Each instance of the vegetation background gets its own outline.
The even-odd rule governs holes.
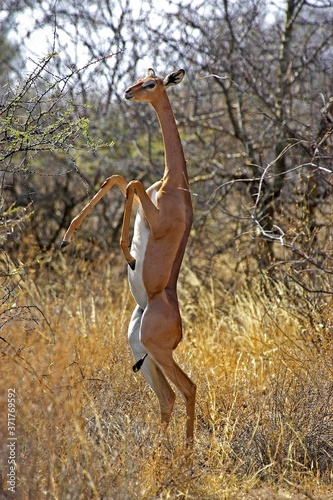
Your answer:
[[[1,296],[0,311],[1,382],[0,445],[0,498],[14,497],[8,489],[8,389],[16,389],[16,498],[102,499],[333,499],[333,341],[332,286],[333,60],[333,0],[236,1],[224,0],[167,0],[163,2],[116,0],[4,0],[0,7],[0,257]],[[175,356],[198,386],[195,453],[191,464],[184,445],[184,407],[180,399],[166,435],[161,433],[156,399],[140,375],[131,373],[132,359],[127,342],[127,325],[134,305],[126,281],[126,267],[118,250],[124,200],[114,191],[102,200],[82,226],[70,248],[62,254],[58,246],[69,223],[108,176],[119,172],[127,179],[139,178],[147,187],[163,174],[163,148],[156,116],[149,107],[123,102],[124,89],[144,74],[149,66],[162,75],[181,67],[186,70],[186,80],[170,94],[187,159],[195,212],[195,219],[178,287],[186,336]]]

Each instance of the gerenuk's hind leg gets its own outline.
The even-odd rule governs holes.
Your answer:
[[[148,353],[160,367],[164,374],[180,391],[185,401],[187,418],[186,433],[187,443],[192,446],[194,433],[196,386],[184,371],[178,365],[173,358],[173,350],[179,343],[181,336],[181,322],[178,309],[174,303],[166,301],[164,298],[155,300],[150,302],[145,311],[141,327],[141,340],[144,347]]]
[[[160,368],[153,360],[150,356],[147,356],[144,361],[141,367],[141,370],[147,382],[155,393],[159,401],[161,414],[161,419],[162,423],[169,423],[170,418],[175,400],[175,394]],[[134,357],[136,361],[143,358],[147,351],[145,349],[140,340],[140,332],[143,310],[137,305],[131,317],[128,334],[130,344]]]

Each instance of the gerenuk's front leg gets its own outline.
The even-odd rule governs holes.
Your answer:
[[[124,256],[130,267],[133,271],[135,268],[135,259],[131,254],[129,248],[129,231],[133,201],[134,196],[137,195],[140,201],[146,217],[152,231],[157,227],[158,223],[159,210],[150,199],[144,187],[140,181],[134,180],[129,183],[126,190],[126,199],[120,243]]]
[[[115,185],[116,185],[125,197],[127,183],[123,177],[119,175],[113,175],[105,180],[96,194],[77,216],[73,219],[69,227],[64,236],[63,240],[61,244],[61,249],[69,244],[72,234],[79,228],[83,221],[94,207],[107,192]]]

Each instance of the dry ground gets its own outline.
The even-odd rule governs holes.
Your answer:
[[[218,281],[201,287],[186,268],[180,289],[185,337],[176,352],[177,360],[198,385],[195,450],[192,459],[184,449],[185,419],[183,401],[178,397],[170,426],[165,434],[160,430],[157,401],[140,375],[131,371],[133,361],[127,342],[127,326],[134,303],[129,294],[124,273],[111,261],[95,269],[92,264],[56,255],[45,264],[33,265],[21,275],[8,276],[4,288],[16,286],[2,309],[1,352],[1,488],[3,498],[36,499],[174,499],[241,500],[332,499],[333,439],[333,371],[332,314],[329,302],[320,309],[305,298],[299,289],[293,300],[283,286],[259,281],[230,294]],[[8,436],[7,397],[9,388],[14,388],[16,396],[16,494],[7,493],[8,449],[6,445]]]

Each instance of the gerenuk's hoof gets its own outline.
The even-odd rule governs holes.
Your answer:
[[[134,258],[133,261],[132,261],[128,264],[130,268],[134,271],[135,269],[136,261]]]
[[[65,240],[63,240],[60,247],[61,249],[64,248],[69,245],[69,242]]]

